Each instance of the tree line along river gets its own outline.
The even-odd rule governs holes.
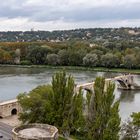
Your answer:
[[[16,98],[16,96],[20,93],[27,92],[39,85],[51,83],[51,81],[52,75],[58,71],[60,71],[60,69],[40,68],[29,68],[11,67],[0,67],[0,101],[2,101]],[[118,90],[117,87],[117,81],[116,84],[115,95],[116,99],[120,99],[120,115],[122,119],[122,120],[126,120],[132,112],[139,112],[140,110],[140,90],[130,91],[122,90]],[[101,72],[88,71],[76,70],[66,70],[68,74],[70,74],[74,77],[76,85],[77,84],[79,84],[94,81],[97,76],[103,76],[107,78],[116,77],[114,76],[122,75],[121,73]],[[134,78],[139,85],[140,85],[140,75],[135,75],[135,78]]]

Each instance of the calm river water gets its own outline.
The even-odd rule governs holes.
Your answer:
[[[61,70],[56,69],[40,68],[25,68],[7,67],[0,67],[0,101],[2,101],[16,98],[16,96],[20,93],[27,92],[31,90],[37,86],[40,85],[44,84],[51,83],[51,78],[54,73]],[[126,120],[131,113],[140,111],[140,91],[124,91],[118,90],[116,87],[115,91],[115,95],[117,99],[120,99],[120,113],[122,120]],[[71,70],[67,70],[67,73],[70,73],[75,78],[76,84],[90,82],[94,80],[97,76],[103,76],[107,78],[116,77],[114,76],[122,75],[121,73],[99,72],[87,71]],[[136,82],[140,85],[140,75],[136,75],[135,78]]]

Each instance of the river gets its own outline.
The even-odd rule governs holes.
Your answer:
[[[61,70],[56,69],[40,68],[29,68],[11,67],[0,67],[0,101],[2,101],[16,98],[16,97],[19,93],[28,92],[34,88],[39,85],[51,83],[51,78],[53,74]],[[126,120],[132,112],[136,112],[140,111],[140,91],[125,91],[119,90],[116,88],[114,94],[115,92],[115,95],[116,99],[120,99],[120,115],[122,119],[122,120]],[[97,76],[103,76],[107,78],[116,77],[114,76],[122,75],[121,73],[101,72],[86,71],[78,70],[67,70],[67,73],[72,74],[72,75],[75,79],[75,83],[77,84],[89,82],[94,81]],[[135,79],[138,84],[140,85],[140,75],[135,75]]]

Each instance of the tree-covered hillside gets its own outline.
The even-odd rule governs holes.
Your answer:
[[[75,66],[96,67],[119,68],[129,68],[127,69],[136,68],[140,68],[140,28],[96,28],[92,29],[80,29],[64,31],[56,31],[50,32],[46,31],[14,32],[0,32],[0,64],[33,64],[37,65],[70,66]]]
[[[47,31],[24,31],[26,32],[20,31],[16,31],[0,32],[0,41],[3,42],[24,42],[41,41],[46,41],[57,42],[69,40],[74,40],[78,39],[82,40],[99,41],[123,41],[121,40],[130,41],[140,41],[140,28],[91,28],[89,29],[81,29],[69,30],[51,31],[53,32]]]

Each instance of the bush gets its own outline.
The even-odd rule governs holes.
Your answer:
[[[24,60],[19,63],[22,65],[31,65],[31,62],[28,60]]]

